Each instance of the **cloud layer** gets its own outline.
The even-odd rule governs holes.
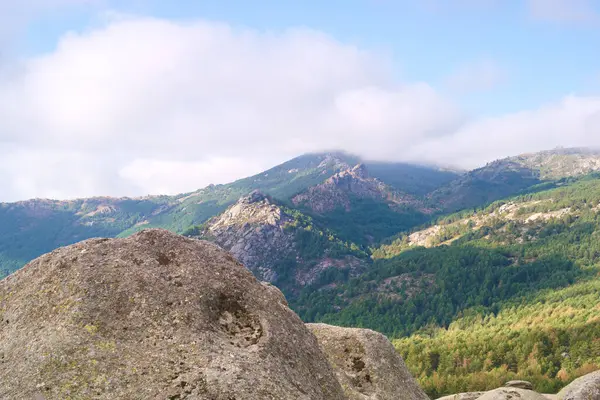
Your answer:
[[[283,32],[258,32],[205,21],[179,23],[147,18],[120,18],[97,30],[64,36],[52,53],[25,61],[19,70],[0,78],[0,178],[4,182],[3,201],[35,197],[67,197],[97,195],[134,195],[182,192],[252,174],[301,153],[329,149],[343,149],[372,159],[421,161],[471,167],[497,157],[561,145],[600,145],[600,98],[570,96],[554,104],[518,114],[478,120],[466,115],[449,99],[424,82],[396,82],[391,62],[381,55],[340,42],[320,32],[293,29]]]

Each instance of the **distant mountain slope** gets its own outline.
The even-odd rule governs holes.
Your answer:
[[[585,175],[593,172],[600,171],[600,150],[585,148],[560,148],[554,150],[544,151],[536,153],[529,153],[509,158],[509,160],[513,161],[536,172],[541,180],[550,180]]]
[[[14,203],[0,203],[0,276],[10,273],[35,257],[59,247],[93,237],[113,237],[129,227],[142,224],[145,218],[161,213],[169,204],[171,199],[165,196],[135,199],[121,198],[122,199],[101,197],[69,201],[33,200]]]
[[[437,206],[448,212],[485,205],[497,200],[523,192],[542,182],[583,175],[600,170],[600,151],[585,149],[571,148],[573,149],[558,149],[536,153],[525,154],[492,162],[481,168],[476,169],[467,173],[446,185],[435,190],[427,196],[433,206]]]
[[[212,185],[194,192],[176,196],[177,203],[166,212],[149,218],[147,227],[161,227],[177,232],[182,232],[190,226],[201,223],[222,212],[241,197],[246,195],[256,190],[279,199],[285,200],[297,193],[321,182],[339,171],[349,168],[358,158],[344,153],[330,153],[308,154],[293,159],[259,174],[227,184],[217,185]],[[128,235],[140,228],[134,227],[126,231],[121,235]]]
[[[256,175],[223,185],[212,185],[196,191],[174,196],[151,196],[133,199],[94,198],[69,201],[33,200],[0,205],[0,274],[12,271],[34,258],[57,247],[95,236],[126,236],[143,228],[160,227],[180,233],[221,213],[243,196],[257,190],[290,205],[294,203],[313,218],[319,227],[332,230],[339,238],[365,246],[373,246],[386,238],[429,221],[432,217],[456,210],[478,207],[513,194],[536,190],[535,185],[553,178],[582,174],[600,168],[600,153],[583,149],[562,149],[519,156],[497,161],[477,170],[461,175],[433,168],[396,163],[362,162],[358,157],[340,152],[334,152],[303,155]],[[328,204],[327,209],[319,210],[320,205]]]
[[[199,224],[224,211],[241,197],[257,190],[282,201],[287,202],[295,195],[323,182],[334,175],[361,162],[358,157],[340,152],[303,155],[256,175],[223,185],[212,185],[196,191],[174,196],[151,196],[133,199],[95,198],[70,201],[58,201],[37,199],[8,204],[0,203],[0,275],[13,271],[32,259],[57,247],[95,236],[111,237],[126,236],[145,228],[158,227],[181,233],[190,227]],[[433,168],[417,167],[418,171],[434,176],[438,173]]]
[[[434,166],[426,166],[403,163],[382,162],[372,161],[363,161],[370,176],[402,192],[417,196],[423,196],[438,188],[443,186],[458,178],[463,173],[460,171],[445,170]]]
[[[412,195],[400,191],[375,178],[371,177],[367,167],[363,163],[335,174],[320,184],[309,188],[290,199],[294,205],[309,213],[324,226],[328,227],[338,233],[343,238],[365,245],[376,243],[385,238],[410,228],[427,220],[434,210],[426,208],[420,199]]]

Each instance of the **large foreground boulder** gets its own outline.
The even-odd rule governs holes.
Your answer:
[[[210,243],[186,238],[161,230],[146,230],[126,239],[92,239],[53,252],[38,258],[16,273],[0,282],[0,399],[197,399],[230,400],[276,399],[335,400],[344,398],[342,390],[315,337],[288,307],[278,291],[260,283],[229,254]]]
[[[335,371],[346,395],[350,400],[429,400],[426,395],[419,386],[390,342],[384,335],[367,329],[344,328],[323,324],[307,324],[317,338]]]
[[[600,371],[597,371],[583,376],[575,380],[564,388],[558,393],[558,400],[600,400]]]

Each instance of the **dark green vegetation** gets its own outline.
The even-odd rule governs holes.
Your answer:
[[[366,248],[400,232],[405,231],[422,224],[429,220],[431,216],[423,213],[412,207],[397,207],[393,208],[383,202],[368,198],[351,197],[350,210],[339,207],[331,212],[313,215],[315,219],[321,226],[325,226],[336,232],[339,237],[357,244]]]
[[[460,173],[453,171],[445,171],[429,167],[400,163],[368,162],[367,166],[370,176],[384,182],[393,187],[410,194],[424,196],[438,188],[448,184],[458,177]]]
[[[462,391],[491,389],[510,379],[518,378],[532,381],[540,391],[555,392],[567,382],[583,373],[600,367],[600,175],[591,175],[581,179],[567,178],[551,184],[549,189],[519,196],[508,201],[497,202],[483,209],[445,217],[439,221],[440,229],[431,235],[430,248],[408,246],[408,235],[374,251],[374,265],[364,275],[321,290],[306,290],[293,304],[303,317],[343,325],[368,327],[399,338],[395,344],[425,389],[433,397]]]

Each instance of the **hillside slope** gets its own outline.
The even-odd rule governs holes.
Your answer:
[[[290,201],[298,208],[312,215],[320,224],[333,230],[343,238],[364,245],[371,245],[397,233],[411,228],[428,220],[435,210],[425,207],[422,200],[415,196],[397,189],[371,176],[365,164],[359,164],[348,169],[338,172],[320,184],[310,187],[294,196]]]
[[[506,197],[530,190],[537,184],[569,177],[582,176],[593,172],[600,171],[600,151],[582,148],[572,148],[568,149],[558,149],[510,157],[492,162],[481,168],[476,169],[467,173],[444,186],[432,191],[427,196],[430,201],[447,212],[482,206]]]
[[[293,305],[305,319],[380,330],[396,337],[405,336],[395,344],[427,392],[433,396],[464,391],[490,389],[512,378],[531,380],[540,391],[555,392],[573,378],[600,367],[600,296],[600,174],[581,178],[566,178],[550,185],[547,189],[497,202],[478,212],[469,211],[443,218],[436,225],[405,235],[373,252],[374,263],[366,274],[323,289],[305,292]]]

